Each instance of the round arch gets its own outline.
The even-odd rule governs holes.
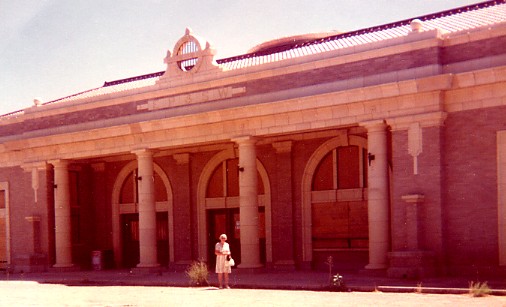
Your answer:
[[[302,200],[301,204],[302,208],[302,252],[303,262],[311,262],[313,257],[312,234],[312,217],[311,204],[312,206],[311,192],[312,180],[317,167],[322,159],[331,151],[336,147],[354,145],[359,146],[363,148],[367,148],[367,139],[361,137],[343,134],[342,134],[325,142],[316,149],[309,159],[303,173],[301,190]]]
[[[125,165],[117,176],[112,191],[112,227],[113,251],[115,263],[118,264],[122,263],[122,250],[120,216],[120,198],[121,188],[124,182],[130,173],[137,169],[137,161],[132,161]],[[174,262],[174,235],[173,212],[173,194],[171,185],[168,177],[161,167],[158,164],[154,163],[153,167],[154,171],[161,179],[165,187],[167,195],[167,201],[164,205],[167,207],[168,219],[168,230],[169,252],[169,263]]]
[[[211,158],[205,166],[199,179],[197,190],[198,216],[198,251],[199,259],[207,260],[207,238],[206,231],[207,227],[206,210],[206,195],[207,185],[213,172],[219,164],[228,159],[232,159],[237,158],[234,148],[230,148],[220,152]],[[272,262],[272,258],[271,205],[271,196],[270,181],[266,170],[262,163],[257,159],[256,163],[257,169],[262,180],[264,189],[264,197],[258,201],[263,203],[265,208],[265,221],[266,243],[266,262]]]

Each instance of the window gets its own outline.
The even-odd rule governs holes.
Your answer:
[[[358,146],[351,145],[353,146],[341,146],[331,151],[322,159],[315,172],[313,179],[312,191],[320,191],[338,189],[349,189],[365,187],[367,186],[367,168],[366,149],[362,149]]]
[[[177,55],[181,56],[182,55],[191,55],[191,54],[199,51],[199,49],[196,43],[192,41],[188,41],[188,42],[183,43],[179,48]],[[177,62],[179,68],[183,71],[189,71],[193,69],[197,63],[198,62],[198,58],[189,56],[190,57],[182,57],[185,59]]]

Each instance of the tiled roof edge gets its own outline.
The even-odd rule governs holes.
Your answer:
[[[106,87],[130,82],[135,81],[152,78],[162,76],[165,72],[166,71],[161,71],[159,72],[151,73],[143,75],[122,79],[111,81],[105,81],[103,86],[101,87]]]
[[[49,105],[65,99],[67,99],[76,96],[93,91],[99,89],[100,87],[96,88],[94,88],[77,93],[67,96],[60,98],[47,102],[46,102],[41,105]]]
[[[469,5],[451,9],[435,13],[428,14],[403,20],[385,24],[334,35],[322,38],[307,41],[301,44],[291,45],[290,44],[281,46],[278,48],[271,48],[265,51],[244,54],[216,60],[218,64],[228,63],[234,61],[277,53],[304,46],[312,45],[320,43],[358,35],[393,28],[410,24],[412,20],[417,19],[424,21],[443,17],[456,14],[465,11],[471,11],[506,3],[506,0],[493,0],[491,1],[486,1]],[[159,72],[151,73],[117,80],[104,82],[103,87],[111,86],[140,80],[162,76],[165,71],[161,71]]]
[[[217,60],[217,63],[221,64],[254,57],[267,55],[294,49],[300,47],[312,45],[335,40],[342,38],[351,37],[358,35],[375,32],[387,29],[408,25],[415,19],[420,19],[421,21],[425,21],[448,16],[463,12],[464,11],[471,11],[506,3],[506,0],[493,0],[473,4],[443,11],[424,15],[390,23],[385,24],[352,31],[338,34],[306,42],[301,44],[280,46],[280,48],[276,49],[272,48],[264,52],[254,52]]]

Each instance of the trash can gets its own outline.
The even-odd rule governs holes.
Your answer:
[[[100,251],[96,250],[98,251],[92,251],[92,266],[93,270],[103,270],[103,255],[102,251]]]

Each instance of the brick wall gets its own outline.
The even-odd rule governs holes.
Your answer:
[[[444,197],[445,242],[447,247],[448,261],[456,266],[464,266],[471,270],[476,266],[496,266],[498,262],[497,190],[496,131],[501,130],[506,130],[506,107],[497,107],[449,114],[445,124],[446,153],[444,169],[446,177],[446,187]]]
[[[441,172],[442,164],[440,153],[444,142],[442,132],[439,127],[423,128],[423,151],[418,157],[418,174],[414,175],[413,158],[408,152],[408,131],[393,131],[392,136],[392,152],[393,156],[392,169],[393,178],[392,213],[392,250],[397,251],[409,250],[409,240],[418,239],[418,250],[427,250],[434,251],[440,258],[442,254],[442,222],[441,211],[442,185],[444,185],[444,179]],[[406,208],[414,205],[405,203],[401,196],[419,194],[424,195],[425,199],[423,203],[418,205],[417,213],[418,217],[418,238],[409,238],[407,229]]]
[[[44,255],[38,258],[38,269],[42,269],[50,263],[52,254],[52,249],[51,244],[54,244],[49,231],[53,226],[52,221],[55,219],[50,216],[52,208],[52,204],[51,197],[52,189],[46,189],[47,178],[44,171],[39,171],[39,188],[37,191],[37,202],[35,202],[34,190],[32,188],[32,176],[31,172],[26,172],[20,167],[4,168],[0,174],[0,181],[4,181],[9,183],[10,222],[11,252],[11,262],[14,269],[16,270],[20,268],[23,270],[29,269],[26,265],[35,254]],[[40,219],[40,222],[31,218]]]

